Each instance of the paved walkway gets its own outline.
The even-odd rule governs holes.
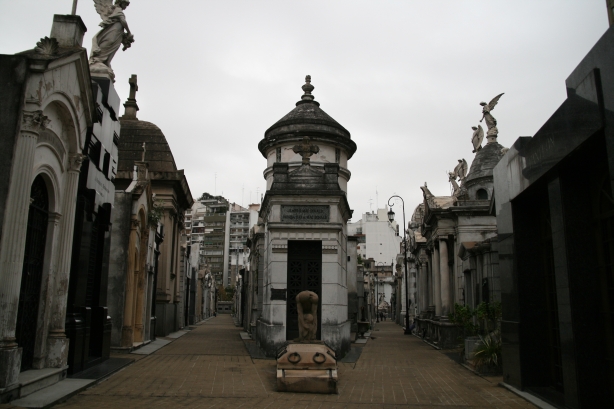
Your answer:
[[[404,336],[400,327],[390,322],[379,323],[356,364],[339,364],[339,395],[325,395],[282,393],[276,392],[275,360],[251,360],[230,316],[220,315],[191,331],[181,338],[119,372],[103,382],[61,404],[56,408],[147,408],[162,407],[185,408],[233,408],[302,409],[349,408],[362,409],[415,408],[534,408],[534,406],[494,383],[475,375],[413,336]]]

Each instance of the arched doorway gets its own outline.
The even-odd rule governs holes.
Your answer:
[[[31,188],[31,203],[29,209],[26,238],[18,311],[16,331],[17,342],[23,349],[21,363],[21,371],[32,368],[39,312],[40,292],[44,262],[49,210],[49,200],[47,188],[44,179],[39,175],[34,181]]]

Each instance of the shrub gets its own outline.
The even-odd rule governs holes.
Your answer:
[[[451,322],[461,326],[463,329],[463,339],[468,336],[472,336],[478,334],[479,326],[473,323],[473,317],[476,313],[468,306],[462,305],[455,303],[453,312],[449,314],[448,318]]]
[[[477,369],[484,367],[495,367],[497,368],[501,366],[501,362],[502,342],[497,330],[494,332],[485,336],[480,335],[480,343],[475,347],[474,354],[473,363]]]

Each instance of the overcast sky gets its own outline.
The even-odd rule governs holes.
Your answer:
[[[520,136],[532,136],[565,99],[565,79],[608,28],[606,0],[422,0],[333,0],[321,1],[191,0],[181,1],[133,0],[125,14],[136,41],[126,52],[118,51],[112,63],[116,76],[116,88],[122,100],[128,97],[130,74],[138,74],[138,118],[158,125],[166,136],[178,167],[184,169],[194,198],[205,192],[222,194],[229,200],[244,205],[257,201],[256,191],[263,193],[266,187],[262,174],[267,162],[256,148],[266,129],[294,108],[302,93],[305,74],[312,75],[313,94],[323,110],[349,130],[359,149],[348,164],[352,175],[347,191],[355,222],[365,212],[384,206],[393,193],[403,196],[408,220],[422,197],[419,187],[426,182],[434,195],[450,195],[446,171],[451,171],[461,157],[472,163],[471,129],[481,118],[480,102],[505,92],[492,114],[498,121],[499,143],[508,147]],[[0,54],[11,54],[33,48],[38,40],[50,33],[53,14],[70,14],[73,0],[0,0]],[[88,29],[84,43],[89,52],[100,21],[91,0],[79,0],[78,11]]]

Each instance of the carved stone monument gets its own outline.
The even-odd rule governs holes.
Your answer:
[[[95,9],[102,18],[102,22],[99,25],[103,28],[92,38],[92,48],[89,62],[90,66],[90,71],[95,74],[103,74],[109,76],[113,81],[115,76],[111,66],[111,61],[121,45],[124,52],[134,41],[134,36],[132,35],[123,12],[131,2],[127,0],[116,0],[114,5],[112,0],[94,0]]]
[[[483,116],[480,122],[485,121],[488,128],[487,135],[488,143],[495,142],[498,134],[497,124],[497,120],[492,116],[491,112],[495,107],[497,105],[498,101],[504,93],[501,93],[492,99],[488,104],[485,102],[481,102]]]
[[[317,294],[311,291],[303,291],[296,296],[296,300],[298,312],[299,336],[295,341],[300,342],[308,342],[316,340],[317,326],[318,328],[317,317],[318,303],[319,299]]]
[[[302,291],[295,297],[298,311],[298,320],[299,338],[285,345],[277,353],[277,379],[278,391],[320,393],[337,393],[337,362],[335,352],[323,342],[316,339],[318,324],[318,306],[319,298],[317,294],[311,291]]]
[[[472,128],[474,131],[472,135],[473,153],[474,153],[481,149],[482,147],[482,142],[484,137],[484,133],[483,129],[480,124],[477,127],[473,126]]]

